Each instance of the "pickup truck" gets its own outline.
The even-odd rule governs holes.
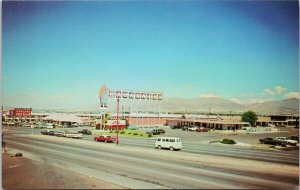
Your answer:
[[[92,133],[93,132],[87,129],[83,129],[83,130],[77,132],[80,133],[87,135],[91,135]]]
[[[112,136],[104,135],[100,135],[102,136],[94,137],[94,141],[107,142],[112,142],[116,141],[116,138]]]

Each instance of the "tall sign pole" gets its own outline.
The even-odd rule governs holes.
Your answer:
[[[107,110],[107,99],[109,98],[113,99],[117,99],[117,126],[116,130],[117,134],[116,144],[118,145],[119,141],[118,137],[119,129],[119,103],[120,99],[135,100],[162,101],[163,99],[163,93],[161,92],[155,92],[137,91],[117,90],[107,89],[105,85],[103,85],[100,90],[98,96],[100,100],[100,108],[106,108]],[[149,102],[148,104],[148,125],[149,123]],[[142,125],[143,123],[143,118],[144,116],[142,112],[142,114]],[[122,106],[122,117],[124,113]]]
[[[117,146],[119,141],[118,138],[119,129],[118,131],[119,121],[119,98],[117,98],[117,131],[116,129],[117,135],[116,144]]]

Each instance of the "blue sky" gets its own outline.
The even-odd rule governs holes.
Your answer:
[[[3,104],[7,106],[30,106],[36,108],[69,108],[98,104],[97,94],[102,84],[106,84],[108,88],[130,90],[158,91],[163,92],[165,97],[197,98],[202,97],[220,97],[243,103],[252,103],[257,101],[278,100],[291,97],[299,97],[299,12],[298,1],[212,1],[186,1],[182,2],[154,1],[129,2],[121,1],[94,1],[84,2],[56,1],[36,2],[27,1],[23,2],[2,2],[2,90]]]

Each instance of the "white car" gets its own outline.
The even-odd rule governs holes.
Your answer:
[[[196,131],[197,129],[197,127],[190,127],[189,126],[188,131]]]
[[[285,144],[296,146],[298,143],[298,141],[292,140],[286,137],[275,137],[275,139],[285,142],[287,143]]]

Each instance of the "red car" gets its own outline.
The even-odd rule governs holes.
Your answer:
[[[115,142],[116,140],[116,138],[111,136],[105,135],[100,135],[102,136],[94,137],[94,141],[107,142]]]
[[[199,127],[201,128],[197,128],[196,131],[199,132],[209,132],[209,130],[211,129],[207,128]]]

